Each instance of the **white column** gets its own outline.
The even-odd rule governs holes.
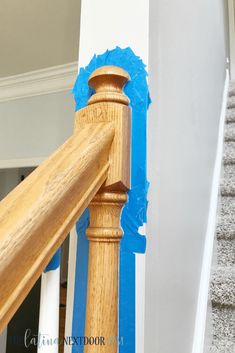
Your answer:
[[[130,46],[135,53],[135,54],[140,56],[146,65],[148,64],[149,10],[149,0],[118,0],[101,0],[97,1],[91,0],[82,0],[81,13],[80,41],[79,46],[79,65],[80,67],[88,64],[94,54],[100,54],[109,49],[113,49],[117,46],[124,48]]]
[[[144,63],[148,66],[149,36],[149,0],[101,0],[97,1],[91,0],[82,0],[81,11],[79,55],[78,63],[80,67],[86,66],[90,61],[94,54],[103,54],[107,49],[111,50],[118,46],[122,48],[130,47],[136,55],[140,56]],[[144,302],[145,282],[145,271],[142,266],[145,262],[145,255],[136,254],[136,302],[142,305],[136,306],[136,317],[142,320],[136,320],[136,342],[136,352],[144,352],[143,346],[144,324],[143,318],[144,316],[144,310],[143,306]],[[68,261],[74,261],[73,257]],[[143,288],[139,292],[137,288]],[[65,334],[69,335],[68,330]]]
[[[113,49],[117,46],[122,48],[131,47],[135,54],[139,56],[147,66],[148,64],[149,40],[149,0],[101,0],[97,1],[87,0],[83,0],[81,10],[81,26],[80,35],[79,58],[78,62],[80,67],[88,64],[94,54],[101,54],[107,50]],[[144,353],[144,313],[145,281],[145,255],[141,254],[136,254],[136,353]]]
[[[41,279],[41,291],[40,304],[39,327],[39,332],[38,353],[58,353],[59,348],[58,344],[59,332],[59,310],[60,288],[60,266],[57,269],[46,272],[43,272]],[[50,340],[50,342],[47,341]]]
[[[235,80],[235,5],[234,0],[228,0],[228,6],[229,24],[229,31],[230,49],[230,75],[232,80]]]

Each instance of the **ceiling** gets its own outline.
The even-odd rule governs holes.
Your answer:
[[[79,32],[80,20],[80,0],[0,0],[0,77],[4,77],[66,63],[77,61],[78,57]]]

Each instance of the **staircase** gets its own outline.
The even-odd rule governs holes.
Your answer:
[[[216,264],[212,271],[210,290],[211,301],[212,305],[212,321],[213,329],[212,345],[210,348],[210,353],[235,353],[235,280],[234,276],[235,250],[234,243],[235,245],[235,82],[230,85],[226,116],[226,120],[224,142],[223,169],[221,188],[221,204],[216,233],[217,249],[217,259]]]

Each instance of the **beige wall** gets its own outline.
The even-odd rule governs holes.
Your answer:
[[[9,0],[1,0],[0,7],[0,46],[1,50],[0,61],[0,77],[13,75],[70,62],[77,61],[79,40],[80,10],[80,0]]]
[[[0,103],[0,169],[1,167],[1,160],[10,159],[22,159],[46,157],[50,154],[72,134],[74,121],[74,102],[72,92],[57,93]]]

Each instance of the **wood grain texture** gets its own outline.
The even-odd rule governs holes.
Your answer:
[[[118,287],[119,245],[122,234],[120,226],[120,214],[127,197],[126,193],[130,184],[130,110],[127,97],[123,94],[122,90],[129,77],[127,73],[120,68],[108,66],[97,70],[90,76],[89,84],[97,91],[89,100],[87,107],[76,113],[75,130],[72,137],[4,199],[0,204],[0,328],[2,331],[30,290],[85,208],[90,204],[90,226],[86,233],[90,241],[86,319],[86,337],[103,337],[104,344],[89,344],[85,346],[85,353],[116,353],[118,336]]]
[[[88,278],[86,316],[85,335],[90,341],[84,348],[84,353],[117,353],[118,349],[118,292],[119,282],[118,278],[119,266],[119,252],[120,240],[123,234],[120,224],[120,217],[122,208],[127,199],[127,193],[130,183],[130,109],[127,105],[129,101],[122,91],[123,86],[128,79],[128,74],[120,68],[112,67],[104,67],[94,71],[89,80],[89,84],[97,91],[90,99],[86,108],[78,112],[76,116],[76,129],[87,123],[112,122],[115,127],[115,134],[109,157],[110,165],[108,176],[104,184],[90,204],[90,225],[87,231],[87,236],[90,242],[89,247]],[[96,345],[93,341],[96,336],[101,339]]]
[[[109,173],[104,185],[107,190],[118,190],[127,191],[130,187],[130,141],[131,121],[130,117],[131,113],[129,105],[127,106],[129,99],[123,94],[122,89],[129,77],[127,73],[120,68],[109,66],[104,66],[94,71],[89,80],[89,84],[98,92],[91,96],[90,100],[88,102],[88,106],[80,110],[76,113],[75,124],[75,132],[88,123],[110,122],[114,124],[115,130],[115,134],[109,157],[110,163]]]
[[[129,104],[129,98],[125,95],[124,95],[122,90],[124,86],[130,78],[128,73],[119,67],[113,66],[104,66],[95,70],[91,75],[88,82],[90,87],[91,87],[95,90],[95,94],[91,96],[88,102],[88,105],[100,102],[109,102],[122,104],[127,105]]]
[[[4,328],[26,296],[55,252],[61,244],[80,215],[87,206],[107,177],[109,165],[109,151],[114,135],[114,128],[112,124],[99,123],[101,124],[88,124],[78,131],[48,159],[6,197],[0,204],[0,331]]]
[[[114,193],[100,192],[93,200],[90,205],[90,226],[87,231],[87,235],[90,241],[89,248],[88,281],[87,298],[86,325],[85,334],[88,338],[95,337],[102,337],[104,345],[100,342],[98,345],[92,344],[85,345],[85,353],[117,353],[118,331],[118,287],[119,249],[119,243],[123,233],[120,227],[120,216],[123,205],[126,201],[127,197],[126,193]]]

